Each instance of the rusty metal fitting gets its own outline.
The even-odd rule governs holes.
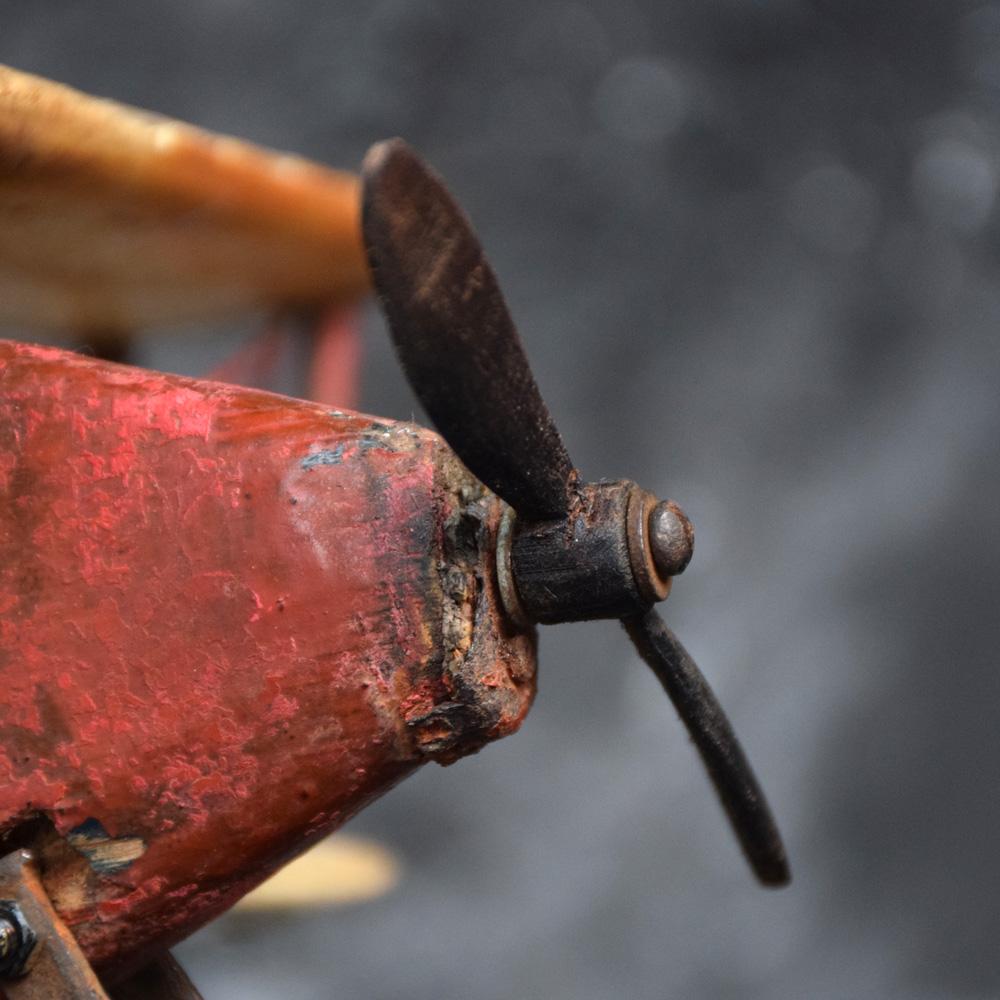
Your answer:
[[[653,515],[657,508],[657,498],[636,485],[629,497],[627,515],[627,533],[630,564],[639,593],[647,603],[652,604],[663,600],[668,596],[671,584],[670,577],[661,573],[654,555],[651,537],[651,526]]]
[[[528,628],[534,623],[526,612],[521,602],[514,579],[512,565],[512,540],[516,517],[514,509],[507,506],[503,513],[497,533],[496,556],[497,584],[504,610],[513,623],[520,628]]]
[[[662,576],[670,577],[681,574],[692,559],[694,544],[694,527],[678,505],[667,499],[657,504],[653,510],[649,520],[650,545],[655,566]]]
[[[28,961],[37,943],[36,936],[18,903],[13,900],[0,900],[0,978],[9,979],[17,978],[25,973]]]

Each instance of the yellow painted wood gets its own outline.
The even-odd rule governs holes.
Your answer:
[[[113,334],[150,326],[233,316],[263,306],[308,306],[350,301],[366,293],[369,279],[360,236],[357,177],[87,95],[50,81],[0,65],[0,325]]]
[[[364,901],[383,895],[395,886],[400,876],[400,863],[387,848],[370,840],[339,834],[322,842],[278,872],[237,904],[236,911],[288,910],[313,906],[340,906]]]

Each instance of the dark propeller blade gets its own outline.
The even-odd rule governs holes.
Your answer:
[[[468,221],[436,175],[402,140],[394,139],[372,146],[363,163],[363,235],[379,298],[388,319],[391,334],[410,383],[437,428],[470,471],[524,517],[539,520],[559,517],[568,511],[568,488],[576,473],[537,386],[494,275]]]
[[[696,664],[655,610],[625,618],[623,623],[640,655],[655,673],[676,708],[703,760],[745,854],[759,880],[765,885],[778,887],[789,883],[790,873],[784,847],[768,804],[726,716]]]

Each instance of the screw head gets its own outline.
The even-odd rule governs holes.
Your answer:
[[[659,502],[650,516],[649,529],[650,544],[657,570],[665,577],[677,575],[683,572],[692,558],[694,541],[694,527],[678,505],[668,500]]]

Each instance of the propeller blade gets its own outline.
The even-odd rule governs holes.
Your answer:
[[[374,281],[399,357],[411,385],[438,430],[472,473],[527,519],[552,519],[568,511],[568,491],[576,473],[535,381],[494,274],[466,217],[437,176],[403,140],[395,139],[372,146],[363,163],[362,229]]]
[[[746,857],[760,882],[774,888],[790,882],[790,872],[782,840],[762,790],[727,718],[705,678],[684,647],[654,609],[644,614],[622,618],[623,623],[639,654],[654,672],[676,708],[703,760]]]

